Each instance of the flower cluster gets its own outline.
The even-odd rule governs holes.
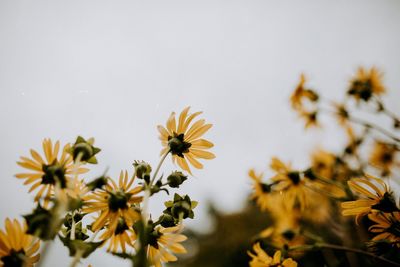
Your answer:
[[[391,189],[390,182],[398,185],[396,173],[400,165],[398,156],[400,148],[400,140],[398,136],[399,118],[385,106],[381,98],[386,91],[382,81],[382,73],[375,68],[367,69],[360,67],[351,81],[343,102],[327,101],[314,90],[307,88],[305,74],[300,76],[300,81],[290,98],[291,106],[305,121],[305,128],[322,125],[321,121],[324,115],[333,115],[336,119],[339,127],[343,129],[348,140],[339,151],[333,152],[318,148],[311,154],[309,166],[298,170],[276,158],[272,158],[270,168],[274,174],[267,178],[252,169],[248,173],[253,183],[252,198],[262,211],[270,215],[271,219],[267,228],[258,235],[250,257],[250,266],[297,266],[293,259],[282,260],[281,255],[290,255],[301,265],[308,266],[309,263],[318,261],[321,266],[335,262],[348,265],[351,260],[344,254],[328,254],[321,258],[317,251],[330,249],[350,252],[361,256],[354,260],[359,261],[362,266],[399,266],[400,236],[400,209],[396,200],[396,192]],[[383,127],[374,123],[373,119],[369,120],[367,114],[360,117],[354,115],[371,110],[374,116],[379,115],[388,117],[392,122],[391,127]],[[273,257],[269,256],[266,251],[276,251]],[[355,220],[348,220],[348,216],[355,216]]]
[[[4,232],[0,229],[0,266],[34,266],[48,249],[39,252],[40,240],[54,240],[57,236],[67,248],[73,258],[71,266],[77,266],[81,258],[85,258],[105,244],[108,252],[116,256],[131,260],[134,266],[153,266],[160,267],[164,263],[178,260],[174,254],[187,253],[181,243],[187,239],[182,233],[184,219],[194,218],[194,209],[197,205],[197,201],[192,201],[188,195],[175,194],[172,200],[165,202],[166,210],[158,218],[148,210],[150,198],[157,193],[174,191],[192,175],[189,165],[201,170],[203,166],[197,159],[211,159],[215,157],[209,150],[214,145],[201,137],[213,126],[202,119],[197,119],[201,112],[190,114],[188,106],[181,113],[177,123],[173,112],[168,120],[166,126],[158,126],[162,146],[161,159],[154,171],[150,164],[143,161],[134,161],[132,171],[120,170],[119,179],[114,179],[106,174],[90,180],[88,164],[97,164],[100,148],[94,147],[94,138],[86,139],[79,135],[75,142],[62,146],[59,141],[54,142],[49,139],[43,140],[43,154],[31,148],[29,157],[24,156],[16,163],[26,171],[14,175],[24,181],[24,185],[30,185],[29,192],[36,192],[34,199],[36,207],[31,213],[24,216],[25,222],[21,223],[16,220],[6,220]],[[181,168],[164,177],[160,172],[161,166],[168,155]]]

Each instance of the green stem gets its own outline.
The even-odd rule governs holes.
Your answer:
[[[160,160],[160,161],[154,173],[149,185],[151,188],[151,186],[155,180],[159,171],[161,167],[161,166],[166,158],[170,151],[169,149],[162,157]]]

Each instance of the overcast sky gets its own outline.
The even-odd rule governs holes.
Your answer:
[[[156,126],[165,122],[171,111],[180,111],[189,104],[193,111],[202,110],[204,119],[215,125],[205,137],[215,143],[216,160],[204,162],[204,170],[194,172],[194,176],[178,191],[187,193],[200,202],[196,220],[189,226],[205,230],[210,223],[205,213],[206,199],[216,201],[219,208],[229,211],[240,209],[252,187],[246,174],[250,167],[265,168],[273,155],[279,156],[301,167],[315,143],[335,148],[342,138],[338,132],[331,130],[324,132],[304,132],[303,125],[289,109],[288,98],[302,71],[307,74],[313,87],[331,98],[339,98],[346,89],[348,80],[359,65],[380,67],[385,73],[385,84],[390,90],[388,101],[393,110],[400,112],[399,100],[400,76],[400,1],[321,1],[221,1],[33,1],[1,0],[0,5],[0,160],[0,175],[2,183],[0,197],[0,226],[6,217],[14,217],[31,212],[33,195],[27,193],[28,188],[12,176],[22,170],[14,163],[22,156],[28,156],[30,148],[40,149],[43,138],[48,137],[65,143],[74,141],[77,135],[96,138],[96,145],[103,149],[98,158],[99,164],[90,174],[92,178],[109,167],[110,176],[116,177],[121,169],[131,170],[133,160],[141,159],[156,165],[161,147]],[[48,266],[65,266],[59,262],[68,262],[66,249],[57,245],[49,259]],[[98,266],[108,266],[119,261],[102,253],[96,253],[86,262]],[[164,170],[168,172],[174,168],[169,159]],[[152,209],[157,213],[163,209],[153,202]]]

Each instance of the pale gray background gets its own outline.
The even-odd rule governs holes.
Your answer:
[[[117,176],[120,169],[131,169],[132,160],[142,159],[156,165],[160,148],[156,124],[164,124],[171,111],[180,111],[189,104],[196,110],[204,110],[204,118],[215,125],[207,136],[215,145],[216,160],[205,162],[205,169],[197,172],[182,189],[200,202],[196,220],[189,225],[200,230],[207,230],[210,224],[205,211],[206,199],[214,200],[221,209],[232,211],[241,207],[252,187],[246,174],[250,167],[265,168],[271,156],[277,155],[300,166],[306,162],[313,144],[323,143],[333,149],[343,138],[342,133],[331,126],[324,133],[312,131],[305,135],[302,124],[289,109],[288,98],[303,70],[310,77],[312,85],[327,96],[339,98],[347,86],[349,78],[359,65],[377,66],[385,70],[385,83],[390,90],[388,104],[399,113],[400,59],[400,1],[390,1],[219,1],[4,1],[0,2],[0,132],[1,226],[6,217],[16,217],[31,211],[33,195],[13,175],[22,170],[15,163],[21,155],[29,155],[29,148],[40,149],[42,138],[49,137],[66,142],[73,141],[78,134],[96,138],[96,144],[104,150],[98,157],[100,165],[91,172],[92,177],[99,174],[108,166],[110,175]],[[66,249],[56,245],[48,261],[48,266],[67,266]],[[101,253],[96,253],[84,263],[91,263],[95,266],[109,266],[120,261]],[[162,208],[153,204],[153,210],[158,213]],[[169,159],[166,170],[173,169]]]

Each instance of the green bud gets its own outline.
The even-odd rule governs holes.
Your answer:
[[[78,136],[75,143],[71,148],[69,152],[73,157],[73,158],[75,162],[80,154],[80,161],[89,163],[93,164],[97,164],[97,158],[94,156],[102,150],[98,148],[93,146],[94,140],[93,138],[86,140],[82,137]]]
[[[135,169],[136,175],[139,179],[143,179],[148,180],[150,179],[150,174],[152,170],[151,166],[147,163],[143,161],[134,161],[133,165]]]
[[[182,172],[178,171],[175,171],[171,173],[167,178],[168,185],[172,188],[179,188],[180,185],[186,180],[187,180],[187,176],[185,176]]]

